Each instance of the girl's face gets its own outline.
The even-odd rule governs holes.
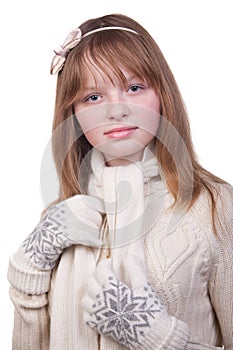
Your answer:
[[[159,99],[154,90],[143,80],[135,76],[124,70],[122,71],[126,79],[125,87],[117,78],[111,82],[107,76],[96,67],[94,66],[87,82],[87,87],[80,98],[76,101],[74,106],[76,117],[82,130],[90,144],[103,153],[108,166],[123,165],[141,160],[145,146],[152,144],[159,126],[160,114],[159,115],[160,107]]]

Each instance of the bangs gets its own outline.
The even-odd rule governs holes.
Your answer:
[[[156,78],[156,73],[150,58],[138,35],[124,32],[117,30],[96,33],[85,38],[72,50],[71,54],[72,66],[74,70],[74,74],[71,75],[80,81],[79,82],[78,94],[85,90],[90,73],[95,82],[95,76],[92,70],[93,65],[97,69],[102,76],[107,78],[112,83],[117,80],[124,86],[126,85],[126,78],[122,70],[125,70],[135,76],[147,82],[149,86],[156,88],[155,84]]]

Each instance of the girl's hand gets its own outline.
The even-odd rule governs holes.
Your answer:
[[[145,344],[149,344],[148,349],[157,348],[164,340],[167,336],[171,327],[172,321],[172,317],[168,316],[165,308],[148,282],[146,278],[146,273],[141,263],[137,257],[131,256],[126,259],[125,266],[126,271],[130,279],[131,286],[128,286],[119,280],[111,268],[111,259],[101,261],[98,265],[94,274],[89,280],[87,284],[86,294],[83,298],[82,302],[84,309],[84,319],[89,326],[94,329],[100,334],[111,337],[116,341],[130,349],[147,349]],[[153,339],[153,347],[151,347],[151,341],[147,336],[152,332],[156,333],[155,339]]]
[[[39,223],[33,231],[23,243],[23,247],[24,251],[29,257],[32,262],[38,269],[49,270],[53,268],[63,249],[74,244],[78,244],[96,247],[100,247],[102,243],[99,238],[100,234],[100,229],[102,222],[102,217],[101,213],[104,209],[102,201],[96,197],[81,195],[76,195],[49,208]]]

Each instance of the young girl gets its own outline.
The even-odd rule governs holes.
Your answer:
[[[146,30],[133,20],[123,15],[110,15],[89,20],[70,33],[63,45],[57,49],[51,67],[51,74],[58,73],[56,102],[53,129],[53,153],[60,185],[59,198],[44,213],[40,222],[10,259],[8,278],[11,284],[10,295],[15,307],[15,320],[13,338],[13,349],[70,349],[189,349],[233,349],[233,191],[232,187],[200,166],[193,150],[187,115],[175,80],[159,48]]]

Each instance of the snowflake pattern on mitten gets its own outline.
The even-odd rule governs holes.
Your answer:
[[[48,270],[53,268],[58,258],[64,249],[75,242],[71,240],[64,233],[67,228],[65,224],[65,206],[63,202],[61,205],[57,205],[50,208],[47,213],[42,219],[30,235],[24,240],[23,245],[24,251],[38,268]]]
[[[92,306],[93,310],[87,323],[90,327],[95,329],[100,334],[111,337],[118,342],[130,349],[135,349],[135,345],[140,345],[147,332],[150,328],[158,313],[167,313],[163,305],[156,295],[150,284],[148,283],[142,287],[135,289],[131,289],[115,277],[109,276],[106,284],[102,288],[102,293],[96,296],[96,301]]]

